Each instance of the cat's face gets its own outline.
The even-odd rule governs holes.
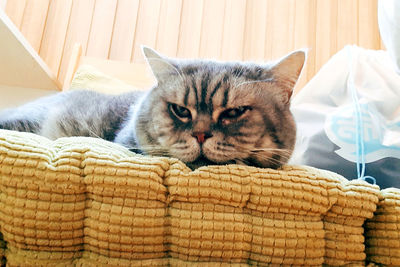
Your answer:
[[[276,168],[287,162],[293,150],[296,132],[295,123],[289,109],[290,96],[303,66],[305,57],[304,51],[295,52],[274,65],[264,65],[249,63],[227,63],[197,60],[176,60],[164,58],[149,48],[143,49],[158,83],[149,93],[138,110],[135,130],[138,144],[146,154],[170,156],[181,160],[194,168],[204,165],[215,164],[237,163],[255,166]]]

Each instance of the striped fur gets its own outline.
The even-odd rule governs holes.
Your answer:
[[[5,111],[0,117],[0,128],[34,132],[53,139],[63,136],[75,136],[79,135],[98,137],[119,143],[135,151],[139,151],[146,154],[176,157],[194,168],[208,164],[220,164],[235,163],[265,167],[276,168],[287,162],[293,150],[296,132],[296,127],[289,109],[290,97],[304,63],[304,52],[296,52],[274,64],[260,64],[237,62],[221,62],[202,60],[181,60],[165,58],[149,48],[144,48],[145,55],[159,84],[144,94],[133,93],[117,96],[104,95],[87,91],[76,91],[58,94],[26,105],[17,109]]]
[[[220,164],[233,163],[276,168],[287,162],[292,152],[295,141],[296,129],[294,121],[289,109],[290,97],[294,86],[299,76],[305,60],[305,54],[301,51],[293,53],[275,64],[260,64],[237,62],[221,62],[201,60],[181,60],[165,58],[149,48],[144,48],[144,52],[158,82],[157,86],[150,91],[130,114],[130,125],[127,129],[136,129],[132,131],[126,131],[125,137],[116,141],[132,147],[128,140],[133,140],[146,154],[158,154],[179,158],[194,168],[207,164]],[[190,111],[191,117],[188,121],[178,117],[170,110],[171,104],[183,107]],[[235,109],[246,106],[246,110],[239,118],[227,119],[222,116],[231,109]],[[193,133],[204,133],[208,138],[203,143],[199,143]]]

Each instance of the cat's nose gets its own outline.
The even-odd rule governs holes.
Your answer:
[[[194,138],[195,136],[199,144],[203,144],[205,141],[207,139],[213,136],[212,135],[212,134],[204,132],[194,132],[192,135]]]

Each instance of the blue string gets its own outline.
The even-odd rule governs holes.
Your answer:
[[[353,75],[353,65],[352,67],[353,59],[352,53],[349,48],[349,53],[350,67],[348,81],[347,85],[351,93],[356,115],[356,155],[357,177],[362,180],[376,184],[376,179],[371,176],[365,176],[365,158],[364,135],[364,130],[363,125],[362,114],[356,90],[355,89]]]

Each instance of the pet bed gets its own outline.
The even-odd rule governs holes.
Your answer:
[[[381,191],[380,200],[377,209],[373,218],[367,220],[365,225],[366,235],[366,241],[368,260],[370,262],[376,263],[388,266],[400,266],[400,189],[389,188]]]
[[[367,260],[373,263],[398,265],[400,202],[400,191],[395,189],[380,191],[378,187],[359,180],[349,181],[339,175],[309,167],[289,166],[276,170],[235,165],[202,167],[193,172],[177,159],[137,155],[118,145],[100,139],[79,137],[63,138],[53,141],[34,134],[0,130],[0,229],[1,233],[0,254],[9,266],[199,266],[297,265],[315,266],[328,265],[334,266],[345,265],[364,266]],[[91,72],[88,87],[94,89],[92,81],[96,80]],[[366,243],[364,239],[364,224],[366,228]]]
[[[205,167],[192,171],[179,161],[171,158],[148,157],[137,155],[118,145],[94,138],[63,138],[53,141],[36,135],[2,130],[0,134],[0,213],[1,231],[5,244],[5,254],[8,266],[35,265],[87,265],[91,266],[108,265],[120,266],[137,265],[171,265],[176,266],[211,263],[306,265],[340,265],[352,263],[362,264],[366,257],[364,250],[363,223],[366,218],[371,218],[378,202],[379,191],[377,187],[362,181],[349,181],[333,173],[305,167],[286,166],[281,170],[264,169],[235,165]]]

